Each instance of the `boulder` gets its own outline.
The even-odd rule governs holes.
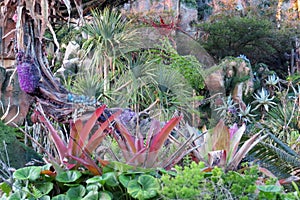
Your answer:
[[[34,160],[37,160],[42,161],[41,156],[34,151],[33,150],[22,143],[16,138],[16,133],[14,128],[4,125],[1,121],[0,123],[0,154],[0,158],[3,163],[5,163],[6,166],[1,165],[2,169],[2,170],[6,171],[10,169],[7,168],[10,167],[17,169],[23,167],[24,167]],[[8,161],[6,156],[8,156]]]
[[[22,125],[26,117],[29,110],[30,106],[33,102],[33,97],[32,97],[21,90],[20,88],[17,74],[14,69],[7,69],[0,67],[0,82],[1,92],[0,96],[3,109],[0,109],[0,112],[1,120],[4,120],[4,122],[8,122],[11,121],[19,125]]]

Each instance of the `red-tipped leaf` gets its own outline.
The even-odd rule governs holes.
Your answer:
[[[61,138],[58,133],[46,117],[41,112],[41,111],[35,111],[40,121],[47,127],[51,134],[51,137],[53,141],[58,152],[60,158],[60,162],[63,163],[63,161],[67,153],[67,148],[64,142]]]
[[[80,139],[79,144],[82,148],[83,147],[85,142],[87,142],[87,140],[91,131],[95,124],[95,123],[104,111],[106,107],[105,105],[104,105],[100,107],[96,109],[96,110],[85,124],[80,133],[81,141]]]
[[[69,140],[68,149],[68,153],[75,156],[80,156],[82,152],[82,150],[79,145],[79,143],[83,143],[84,142],[79,140],[81,140],[80,135],[81,129],[82,131],[83,124],[81,120],[79,119],[78,121],[77,119],[75,123],[71,122],[70,138]]]
[[[150,145],[150,152],[157,151],[161,148],[167,139],[169,135],[174,128],[180,121],[182,118],[181,116],[177,116],[177,117],[172,118],[161,130],[159,133],[153,136]]]
[[[125,144],[120,146],[126,146],[126,148],[130,148],[131,149],[126,149],[127,150],[132,152],[134,153],[138,152],[137,151],[135,144],[135,137],[129,133],[125,126],[120,122],[116,122],[116,128],[124,138],[124,141],[120,140],[116,140],[119,141],[121,144],[122,142]],[[123,149],[122,150],[122,151],[125,150],[125,149]]]
[[[101,123],[101,125],[89,140],[87,144],[84,148],[87,152],[92,153],[99,145],[103,140],[107,134],[108,133],[104,131],[107,130],[110,124],[115,118],[121,114],[121,111],[118,111],[110,116],[105,122]]]

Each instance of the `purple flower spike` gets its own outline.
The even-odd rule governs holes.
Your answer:
[[[24,92],[29,93],[34,93],[36,89],[38,86],[40,78],[39,71],[35,64],[30,62],[24,61],[26,62],[19,62],[18,66],[17,64],[17,69],[19,80],[20,87]]]

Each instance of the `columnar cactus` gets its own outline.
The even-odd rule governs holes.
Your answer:
[[[17,56],[17,69],[20,87],[23,91],[27,93],[32,94],[35,92],[38,87],[39,81],[41,77],[40,72],[38,68],[34,62],[30,57],[25,57],[24,53],[23,52],[19,52]]]

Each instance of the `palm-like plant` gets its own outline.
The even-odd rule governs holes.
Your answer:
[[[274,96],[270,98],[269,99],[270,95],[266,89],[262,88],[257,94],[254,94],[254,96],[255,100],[251,103],[258,105],[253,109],[253,111],[259,109],[257,108],[261,108],[262,114],[261,119],[263,120],[265,115],[266,114],[264,113],[269,111],[269,107],[274,107],[272,106],[278,105],[272,100],[275,98]]]
[[[93,69],[89,69],[91,70],[85,70],[81,73],[76,75],[75,79],[73,83],[72,91],[76,93],[77,94],[83,95],[89,97],[94,97],[97,99],[100,97],[103,92],[103,81],[102,76],[98,73],[93,73],[96,71]]]
[[[175,109],[187,113],[191,107],[188,100],[192,98],[192,88],[178,71],[170,68],[169,66],[159,63],[157,63],[157,59],[153,59],[148,52],[144,52],[128,63],[128,70],[124,71],[118,78],[118,81],[113,85],[112,94],[110,94],[113,100],[109,104],[113,106],[129,107],[136,112],[147,111],[154,111],[150,114],[156,115],[157,114],[162,121],[171,117]]]
[[[121,14],[111,10],[108,8],[106,8],[102,11],[96,10],[92,10],[93,19],[83,27],[83,31],[89,35],[89,38],[84,42],[83,46],[87,55],[92,52],[92,62],[94,67],[98,68],[101,75],[103,71],[104,87],[104,94],[109,90],[109,71],[110,69],[114,75],[115,63],[116,59],[125,53],[130,51],[134,49],[137,40],[134,38],[135,31],[128,29],[130,23],[123,19]]]

